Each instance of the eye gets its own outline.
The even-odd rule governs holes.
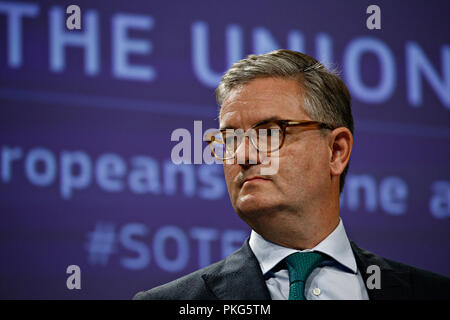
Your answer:
[[[277,127],[260,128],[258,130],[258,134],[262,136],[269,136],[269,137],[276,134],[280,131],[280,128],[276,126]]]

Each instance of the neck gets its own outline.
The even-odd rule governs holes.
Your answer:
[[[339,202],[335,208],[318,209],[307,212],[288,212],[283,210],[270,213],[261,214],[256,221],[246,221],[255,231],[266,239],[272,242],[282,246],[299,250],[311,249],[325,239],[339,225]]]

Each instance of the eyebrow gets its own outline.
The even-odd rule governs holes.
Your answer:
[[[277,116],[272,116],[270,117],[260,121],[253,125],[251,126],[257,126],[265,123],[268,122],[276,120],[281,120],[281,118]],[[219,128],[219,130],[235,129],[235,127],[233,126],[227,126]]]

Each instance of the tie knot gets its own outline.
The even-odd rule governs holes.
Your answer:
[[[318,252],[298,252],[292,254],[285,258],[285,261],[288,269],[289,275],[289,280],[291,284],[296,281],[300,281],[304,282],[315,268],[325,259],[322,254]]]

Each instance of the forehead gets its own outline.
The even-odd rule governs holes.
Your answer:
[[[220,112],[220,127],[237,127],[244,128],[269,118],[274,118],[294,120],[310,119],[303,109],[303,104],[302,89],[297,79],[265,78],[257,78],[246,84],[237,87],[230,91],[223,103]]]

